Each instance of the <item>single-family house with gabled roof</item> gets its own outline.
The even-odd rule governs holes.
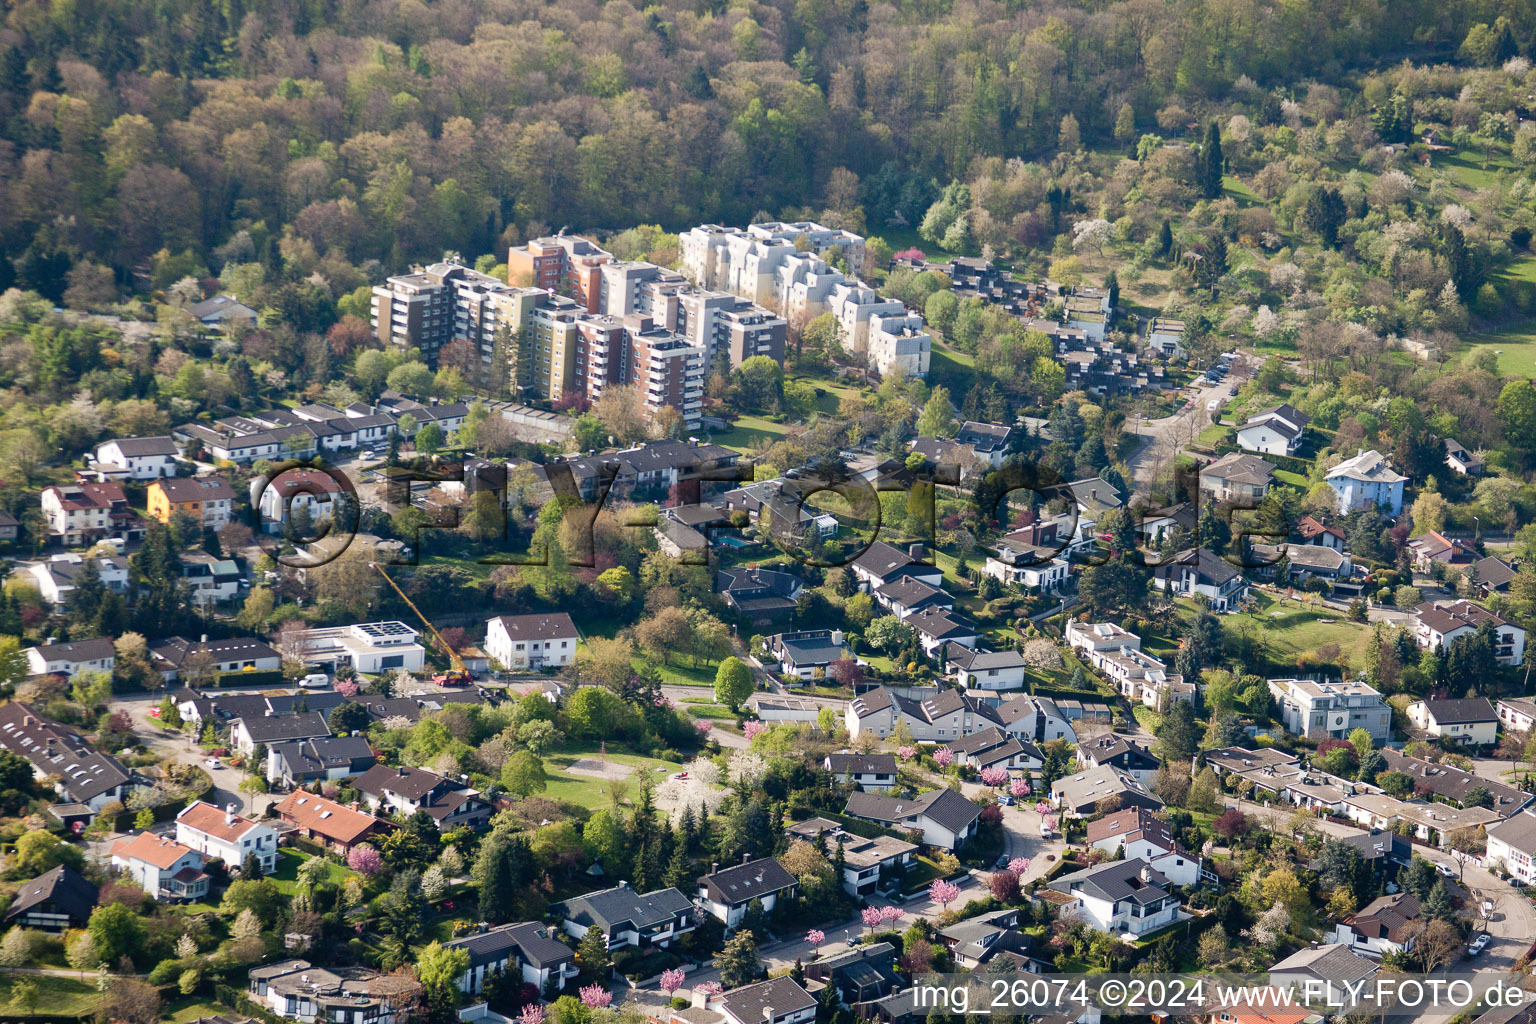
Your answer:
[[[1304,544],[1331,548],[1340,551],[1344,548],[1346,539],[1344,531],[1338,527],[1327,525],[1311,515],[1305,515],[1297,523],[1297,532]]]
[[[71,678],[78,673],[88,671],[111,673],[115,665],[116,652],[112,638],[103,637],[79,641],[47,643],[27,650],[28,670],[33,675],[56,674]]]
[[[660,889],[644,894],[637,893],[626,881],[614,887],[586,894],[552,905],[551,913],[567,933],[578,938],[584,938],[590,928],[596,927],[604,936],[611,951],[629,946],[646,947],[650,946],[665,947],[678,937],[694,930],[697,925],[696,910],[687,896],[675,888]]]
[[[1032,770],[1043,766],[1043,755],[1039,748],[995,726],[972,734],[948,746],[958,763],[979,769],[995,766],[1009,769]]]
[[[73,730],[43,718],[29,705],[13,701],[0,706],[0,747],[28,759],[38,780],[51,781],[55,790],[67,801],[87,807],[94,813],[110,802],[126,800],[129,792],[143,782],[142,778],[131,772],[113,757],[97,751]]]
[[[907,576],[920,580],[936,587],[942,586],[943,574],[939,567],[921,562],[922,552],[921,545],[914,545],[912,549],[904,551],[886,542],[876,540],[848,565],[864,589],[871,592],[900,577]]]
[[[1485,596],[1490,596],[1494,593],[1506,591],[1517,574],[1515,567],[1497,556],[1487,556],[1474,562],[1467,572]]]
[[[711,915],[722,921],[729,930],[740,922],[754,900],[760,901],[765,912],[771,912],[779,897],[792,898],[798,883],[794,877],[773,857],[753,859],[745,855],[741,864],[714,870],[698,879],[698,899]]]
[[[992,651],[951,641],[944,645],[941,652],[945,672],[960,686],[971,689],[995,692],[1020,689],[1024,685],[1027,665],[1021,653],[1015,650]]]
[[[1343,944],[1358,953],[1376,957],[1389,953],[1403,952],[1411,949],[1415,938],[1416,927],[1423,917],[1420,901],[1412,893],[1400,891],[1379,897],[1345,918],[1336,925],[1330,937],[1334,942]]]
[[[1466,600],[1443,602],[1427,601],[1414,608],[1414,633],[1420,646],[1432,650],[1446,650],[1458,638],[1474,634],[1484,622],[1490,623],[1494,633],[1494,658],[1502,664],[1517,667],[1523,663],[1526,634],[1524,629],[1482,606]]]
[[[1128,807],[1088,823],[1086,827],[1086,841],[1089,847],[1113,855],[1122,850],[1125,859],[1140,859],[1151,865],[1175,885],[1187,886],[1197,884],[1201,876],[1201,858],[1182,848],[1175,837],[1171,826],[1143,806]]]
[[[1429,530],[1420,536],[1409,541],[1408,546],[1412,553],[1414,567],[1422,572],[1429,572],[1435,562],[1451,565],[1464,565],[1474,563],[1478,556],[1470,544],[1459,539],[1447,537],[1435,530]]]
[[[1014,428],[1006,424],[972,421],[963,422],[956,434],[956,442],[969,446],[977,456],[985,458],[994,469],[1000,466],[1007,453]]]
[[[909,798],[895,797],[871,793],[851,793],[843,813],[851,816],[877,822],[891,828],[921,833],[925,844],[953,850],[963,846],[975,833],[981,809],[958,793],[946,788]]]
[[[1248,451],[1274,455],[1293,456],[1300,449],[1309,418],[1288,404],[1280,404],[1254,413],[1237,432],[1238,446]]]
[[[976,624],[950,610],[932,606],[910,615],[903,621],[915,630],[920,644],[928,656],[933,657],[945,644],[957,644],[969,647],[975,645],[981,633]]]
[[[176,476],[179,449],[169,435],[132,438],[118,438],[102,442],[96,446],[92,470],[109,478],[142,480]]]
[[[244,756],[253,756],[258,746],[298,740],[326,737],[332,735],[323,715],[317,711],[280,714],[270,710],[261,716],[241,718],[232,723],[230,731],[231,745]]]
[[[283,821],[295,827],[298,834],[318,841],[328,848],[344,855],[356,846],[364,844],[377,844],[397,826],[338,803],[323,796],[300,790],[290,794],[276,806],[277,813]]]
[[[1204,547],[1180,552],[1170,561],[1153,568],[1152,586],[1169,594],[1190,597],[1198,595],[1206,598],[1212,610],[1220,612],[1235,611],[1247,594],[1247,582],[1239,570]]]
[[[205,858],[221,860],[231,872],[239,870],[249,857],[254,859],[263,875],[275,870],[277,858],[277,833],[270,826],[235,813],[233,802],[223,809],[203,801],[194,801],[176,816],[176,838],[179,843],[202,854]]]
[[[1309,984],[1315,986],[1320,982],[1332,984],[1335,992],[1344,993],[1346,986],[1355,985],[1378,972],[1380,968],[1378,964],[1339,942],[1302,949],[1271,966],[1269,970],[1269,978],[1272,985],[1282,989],[1292,989],[1299,993],[1304,992]]]
[[[1098,811],[1104,800],[1117,798],[1122,806],[1139,806],[1154,810],[1160,809],[1164,804],[1151,790],[1129,773],[1105,764],[1056,780],[1051,787],[1051,801],[1068,817],[1083,817]]]
[[[1497,712],[1487,698],[1477,697],[1462,699],[1429,699],[1410,703],[1406,710],[1407,716],[1415,726],[1434,738],[1473,745],[1486,745],[1495,742],[1498,722]]]
[[[142,832],[130,838],[118,840],[112,847],[112,866],[128,875],[135,883],[155,900],[195,900],[207,895],[211,880],[205,869],[205,858],[202,854],[167,837],[147,832]]]
[[[861,754],[849,752],[834,752],[824,757],[824,768],[840,782],[854,784],[865,790],[886,790],[895,786],[897,781],[897,767],[895,754]]]
[[[1395,516],[1402,511],[1404,489],[1407,477],[1395,471],[1388,460],[1376,450],[1362,452],[1327,471],[1325,481],[1335,490],[1338,511],[1342,514],[1374,504]]]
[[[370,811],[409,817],[422,811],[435,821],[440,832],[459,827],[477,828],[488,824],[493,808],[478,792],[459,781],[448,779],[423,769],[374,764],[353,783]]]
[[[1199,488],[1202,493],[1221,501],[1256,507],[1273,483],[1274,465],[1254,455],[1241,452],[1234,452],[1212,462],[1199,471]]]
[[[368,771],[378,763],[377,758],[364,735],[324,737],[275,743],[268,746],[267,779],[274,789],[285,790],[306,786],[318,781],[335,781],[360,775]]]
[[[1445,464],[1457,473],[1464,475],[1480,475],[1484,469],[1484,464],[1483,460],[1468,450],[1452,437],[1443,439],[1445,454]]]
[[[489,927],[483,922],[471,933],[444,943],[445,948],[463,950],[469,957],[468,967],[458,980],[459,991],[471,995],[480,994],[488,978],[499,972],[509,973],[543,992],[552,985],[556,991],[564,989],[566,982],[578,976],[574,951],[554,937],[545,925],[533,921]]]
[[[1074,900],[1073,908],[1090,927],[1102,932],[1140,936],[1159,929],[1178,920],[1179,900],[1170,894],[1171,883],[1163,874],[1142,859],[1109,862],[1059,876],[1049,884],[1049,888]]]
[[[765,981],[739,987],[723,994],[718,1008],[727,1024],[807,1024],[815,1018],[817,1001],[805,988],[788,976],[782,976]]]
[[[716,590],[729,607],[757,622],[765,622],[794,611],[804,584],[800,577],[791,573],[764,569],[740,568],[732,570],[718,570]]]
[[[763,647],[777,663],[777,671],[783,676],[811,680],[818,669],[824,671],[833,663],[848,658],[844,633],[839,629],[823,630],[798,631],[771,635],[763,638]]]
[[[1150,784],[1161,763],[1148,748],[1129,737],[1107,733],[1080,742],[1076,749],[1077,762],[1085,767],[1108,765],[1126,772],[1144,784]]]
[[[1484,863],[1493,866],[1501,866],[1511,877],[1527,884],[1536,884],[1536,812],[1528,810],[1510,816],[1506,820],[1487,826],[1487,845]]]
[[[569,614],[562,612],[496,617],[488,620],[485,646],[486,654],[509,670],[540,670],[564,667],[573,663],[580,639],[580,634]]]
[[[997,707],[995,714],[1003,728],[1009,733],[1037,745],[1051,740],[1062,739],[1069,743],[1076,743],[1076,732],[1070,720],[1056,703],[1049,698],[1026,695],[1018,695],[1010,698]]]
[[[912,576],[902,576],[877,588],[872,594],[879,605],[890,610],[897,618],[904,619],[913,614],[932,608],[952,610],[954,606],[954,598],[944,589]]]
[[[85,928],[98,900],[98,888],[70,867],[61,864],[33,879],[21,883],[3,919],[5,926],[17,926],[58,934],[73,928]]]

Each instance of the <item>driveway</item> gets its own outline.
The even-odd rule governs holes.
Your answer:
[[[110,711],[125,710],[131,717],[136,737],[162,760],[171,759],[201,767],[215,784],[204,799],[222,808],[234,803],[237,812],[258,817],[269,804],[281,798],[259,793],[252,800],[237,789],[246,776],[244,772],[224,764],[215,770],[206,765],[206,755],[181,732],[163,729],[149,712],[157,708],[163,693],[122,695],[115,698],[108,705]]]
[[[1226,382],[1200,387],[1188,404],[1169,416],[1152,420],[1131,419],[1126,425],[1142,438],[1142,444],[1128,460],[1137,490],[1145,492],[1178,452],[1193,441],[1211,422],[1207,404],[1213,398],[1230,399],[1235,382],[1230,376]]]

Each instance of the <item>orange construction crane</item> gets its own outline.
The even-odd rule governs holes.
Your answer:
[[[404,602],[420,619],[427,630],[447,655],[451,665],[450,671],[433,675],[433,682],[441,687],[470,685],[474,678],[459,656],[427,618],[406,595],[378,563],[370,563],[370,567],[379,573]]]

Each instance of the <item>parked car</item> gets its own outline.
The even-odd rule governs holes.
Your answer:
[[[1487,946],[1490,940],[1489,934],[1485,932],[1479,934],[1469,943],[1467,951],[1468,956],[1477,956],[1481,954]]]
[[[1448,865],[1436,862],[1435,867],[1436,872],[1444,877],[1453,879],[1457,877],[1456,871]]]
[[[218,769],[223,767],[223,766],[220,760],[216,758],[210,758],[205,761],[205,766],[211,769]]]
[[[311,689],[322,689],[327,688],[330,684],[330,677],[324,673],[312,673],[303,677],[299,684],[300,688]]]

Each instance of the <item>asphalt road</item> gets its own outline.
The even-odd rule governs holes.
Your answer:
[[[1188,405],[1171,415],[1160,419],[1128,422],[1143,439],[1142,445],[1128,460],[1137,490],[1145,491],[1179,451],[1194,440],[1211,422],[1207,404],[1213,398],[1230,399],[1237,383],[1230,375],[1225,382],[1201,387]]]
[[[241,770],[228,767],[227,762],[217,769],[208,767],[205,755],[180,732],[163,729],[149,713],[158,706],[162,694],[125,694],[109,702],[110,711],[125,710],[133,721],[135,735],[161,759],[172,759],[201,767],[213,779],[214,787],[205,799],[223,808],[232,803],[238,812],[254,816],[261,814],[276,798],[266,794],[258,794],[252,799],[239,791],[238,786],[246,776]]]

